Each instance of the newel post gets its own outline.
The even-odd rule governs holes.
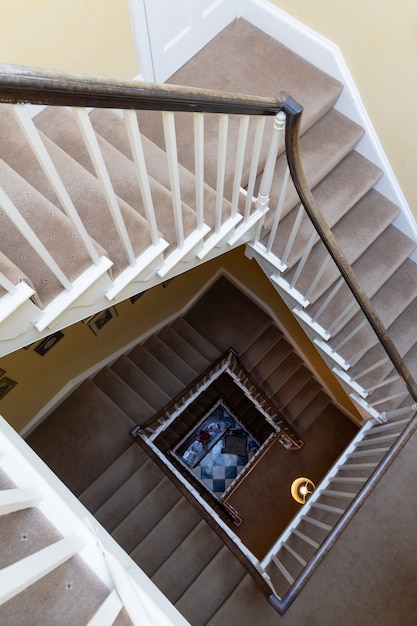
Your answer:
[[[268,153],[262,177],[256,202],[256,209],[262,211],[266,210],[269,204],[270,192],[277,158],[279,149],[284,136],[286,116],[284,112],[280,111],[274,118],[274,122],[272,135]]]

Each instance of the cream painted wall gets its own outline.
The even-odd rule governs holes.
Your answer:
[[[319,376],[331,386],[338,401],[352,415],[357,415],[350,401],[324,363],[314,347],[301,330],[293,315],[285,305],[268,279],[255,261],[250,261],[244,256],[243,249],[240,248],[204,264],[177,277],[165,288],[159,285],[146,292],[133,306],[129,300],[116,305],[118,315],[97,337],[83,321],[63,330],[65,336],[43,357],[34,351],[35,345],[26,350],[21,349],[0,359],[0,367],[6,371],[6,375],[19,383],[0,402],[0,414],[19,432],[41,409],[73,379],[118,350],[146,335],[153,328],[164,325],[164,320],[186,309],[202,288],[223,268],[242,285],[247,287],[265,307],[267,312],[273,313],[281,328],[285,328],[288,336],[295,338],[307,360],[311,363]]]
[[[338,45],[352,74],[376,131],[413,213],[417,219],[417,186],[415,182],[417,167],[417,130],[415,121],[417,109],[417,3],[413,0],[400,0],[393,5],[379,0],[318,0],[311,2],[304,0],[270,0],[278,7]]]
[[[138,63],[128,10],[128,0],[15,0],[3,6],[0,24],[0,58],[2,63],[9,63],[131,79],[139,73]]]

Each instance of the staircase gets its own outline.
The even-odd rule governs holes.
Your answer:
[[[141,446],[131,440],[129,432],[136,423],[144,422],[180,391],[220,355],[229,341],[238,346],[242,359],[254,377],[258,377],[276,401],[285,392],[287,403],[282,409],[289,420],[308,436],[309,429],[331,402],[281,332],[264,312],[226,278],[219,278],[189,311],[85,382],[74,392],[28,437],[27,441],[192,625],[209,623],[237,586],[250,575],[217,534],[191,505],[178,488]],[[219,377],[217,386],[201,396],[191,410],[202,413],[225,388]],[[349,437],[353,435],[355,428],[341,412],[337,420],[347,421]],[[238,404],[230,395],[230,401],[237,410],[248,408],[240,396]],[[183,434],[193,426],[178,420]],[[345,434],[341,435],[340,450],[349,442]],[[333,450],[328,467],[339,453]],[[230,326],[232,318],[238,318],[240,323]],[[310,405],[309,411],[303,410],[307,401]],[[294,389],[290,382],[291,374],[294,378]]]
[[[242,244],[263,269],[366,417],[412,403],[386,356],[299,206],[292,182],[286,188],[285,156],[277,158],[268,212],[252,202],[261,184],[258,175],[267,160],[269,136],[260,145],[259,167],[252,167],[252,143],[241,153],[242,175],[235,177],[235,157],[245,123],[231,115],[228,124],[229,148],[220,154],[217,139],[227,133],[215,114],[206,115],[204,185],[189,146],[194,122],[188,113],[175,113],[175,150],[169,140],[173,133],[172,117],[161,126],[159,112],[141,111],[138,116],[148,183],[138,175],[138,145],[133,116],[99,108],[89,114],[49,106],[30,120],[18,106],[13,114],[7,105],[1,105],[0,165],[2,196],[0,273],[2,322],[0,332],[2,355],[47,335],[52,327],[62,327],[80,319],[79,303],[85,315],[104,308]],[[219,302],[227,312],[228,298],[223,290],[213,306],[203,299],[184,316],[86,382],[29,437],[30,444],[127,550],[192,623],[221,623],[221,614],[233,590],[249,597],[258,597],[243,569],[162,473],[127,434],[132,426],[149,418],[232,344],[249,370],[301,435],[306,433],[330,401],[277,328],[265,315],[238,307],[218,321]],[[363,130],[340,111],[341,85],[244,21],[238,19],[172,77],[170,83],[275,97],[282,88],[304,105],[301,146],[306,177],[331,228],[411,372],[416,372],[417,338],[415,327],[417,300],[414,242],[396,226],[400,209],[380,192],[383,173],[363,153]],[[189,552],[189,545],[195,546],[196,562],[181,561],[187,576],[175,582],[166,572]],[[230,587],[211,587],[230,568]],[[196,600],[209,586],[213,604]],[[259,139],[259,129],[251,121],[248,136]],[[76,443],[78,436],[88,440],[81,456]],[[42,169],[28,144],[48,163]],[[172,173],[172,154],[178,153],[179,168]],[[167,540],[157,556],[161,535]],[[210,543],[212,554],[200,548]],[[198,326],[204,310],[205,327]],[[173,528],[172,538],[162,529]],[[216,167],[224,160],[224,173]],[[74,467],[74,450],[80,455]]]

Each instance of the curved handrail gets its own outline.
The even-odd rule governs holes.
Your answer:
[[[184,111],[248,115],[274,116],[282,110],[284,103],[281,97],[269,98],[172,85],[112,79],[93,75],[75,74],[7,64],[0,64],[0,102],[21,103],[26,102],[34,104],[50,105],[168,111]]]
[[[314,198],[305,176],[301,162],[300,153],[300,128],[302,109],[299,103],[284,94],[284,111],[287,117],[286,128],[286,147],[288,164],[293,182],[306,212],[344,279],[346,283],[363,312],[396,370],[409,392],[413,400],[417,400],[417,384],[407,367],[370,300],[356,276],[350,264],[335,238]]]

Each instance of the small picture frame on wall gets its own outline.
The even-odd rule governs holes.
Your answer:
[[[55,346],[57,342],[61,340],[64,336],[63,332],[57,331],[44,339],[40,344],[35,347],[35,352],[43,356],[44,356]]]
[[[0,400],[6,396],[17,384],[17,382],[7,377],[4,377],[0,379]]]
[[[99,335],[110,322],[117,317],[117,312],[115,307],[111,307],[103,311],[102,311],[88,319],[86,322],[91,329],[95,335]]]
[[[0,369],[0,379],[6,372],[6,371],[2,369]]]

